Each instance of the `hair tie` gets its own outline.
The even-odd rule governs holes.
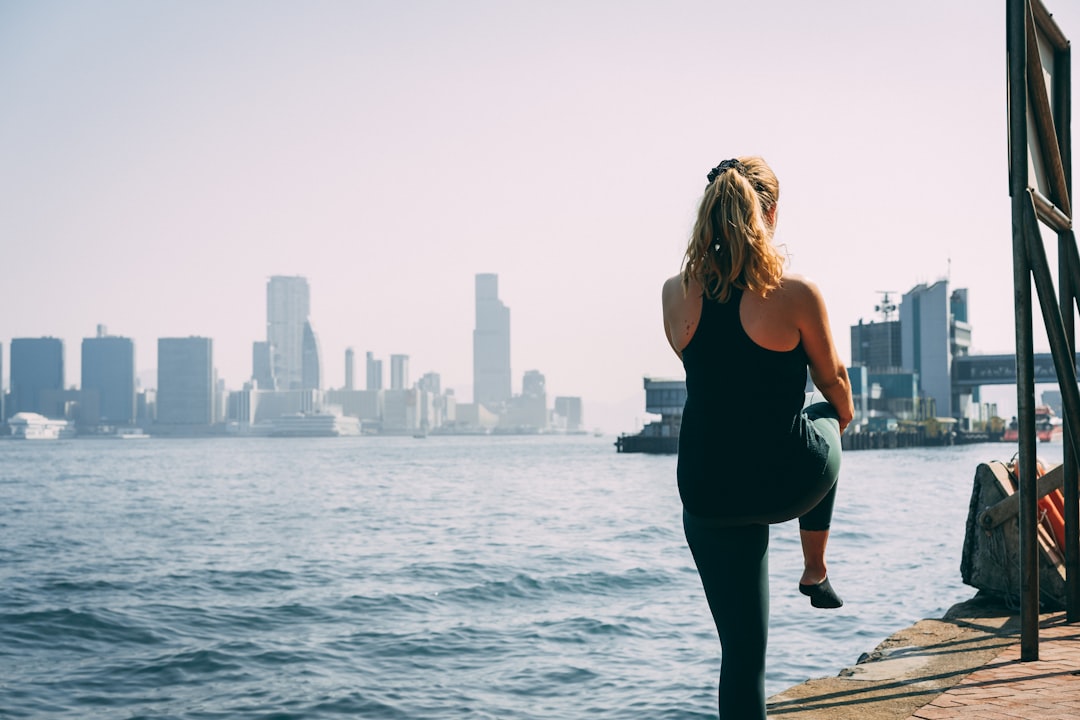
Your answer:
[[[723,161],[709,172],[707,177],[710,184],[718,177],[729,169],[734,169],[745,177],[748,177],[748,172],[746,167],[737,159],[734,158]]]

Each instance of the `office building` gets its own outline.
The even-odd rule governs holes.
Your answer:
[[[391,382],[390,389],[395,390],[402,390],[409,389],[409,374],[408,367],[409,355],[393,354],[390,356],[391,368]]]
[[[252,362],[252,378],[255,388],[262,390],[276,390],[276,385],[274,369],[272,348],[268,341],[257,341],[253,343]]]
[[[422,390],[437,395],[441,395],[441,377],[439,373],[433,372],[428,372],[423,375],[417,383],[417,387]]]
[[[330,390],[325,393],[325,403],[340,407],[342,414],[360,419],[362,424],[370,428],[379,426],[383,415],[383,407],[384,395],[383,391],[367,390]]]
[[[391,389],[383,392],[383,413],[381,425],[382,432],[387,433],[412,432],[420,430],[420,406],[419,397],[422,393],[415,389]]]
[[[511,399],[510,337],[510,312],[508,307],[502,303],[498,296],[498,276],[494,274],[477,274],[475,278],[475,327],[473,335],[473,404],[481,404],[494,408],[500,407]]]
[[[577,432],[583,430],[583,413],[582,400],[580,397],[558,396],[554,400],[554,413],[559,419],[560,424],[568,432]]]
[[[129,426],[134,424],[136,417],[136,380],[134,343],[130,338],[109,336],[104,326],[99,325],[96,338],[83,338],[81,350],[81,377],[82,407],[80,413],[80,421],[86,425],[102,425]]]
[[[513,425],[525,428],[546,429],[548,424],[546,400],[546,379],[538,370],[531,370],[524,373],[522,385],[522,394],[514,399]]]
[[[158,343],[158,354],[156,416],[158,425],[210,426],[214,420],[215,410],[215,382],[212,355],[212,339],[203,337],[159,338]]]
[[[355,358],[354,350],[350,347],[345,350],[345,382],[344,389],[348,391],[352,391],[356,389],[354,384]]]
[[[373,353],[369,351],[366,354],[366,389],[370,391],[379,390],[383,390],[383,371],[382,360],[374,358]]]
[[[304,388],[305,333],[310,311],[310,299],[309,288],[306,278],[297,276],[272,276],[267,283],[267,341],[270,347],[273,370],[277,389],[287,390]]]
[[[62,339],[44,337],[40,338],[16,338],[11,341],[10,352],[10,381],[11,393],[9,406],[6,410],[9,417],[20,412],[31,412],[40,414],[51,419],[62,419],[65,414],[64,403],[60,400],[64,390],[64,356]]]
[[[308,390],[317,390],[321,389],[322,368],[321,363],[321,355],[317,337],[309,321],[305,321],[303,331],[301,379],[301,389]]]
[[[900,321],[892,320],[864,323],[861,319],[858,324],[851,326],[851,361],[853,366],[861,366],[876,371],[885,371],[899,369],[903,366],[902,351],[902,334]]]
[[[963,289],[950,294],[946,280],[941,280],[931,285],[920,284],[904,294],[900,309],[902,338],[903,369],[918,374],[918,381],[923,395],[933,400],[936,407],[937,416],[952,417],[963,411],[952,391],[952,357],[967,354],[971,341],[971,327],[966,321],[967,307],[967,292]],[[957,319],[952,310],[954,297],[965,319]]]

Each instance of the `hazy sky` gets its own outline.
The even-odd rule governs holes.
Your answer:
[[[659,303],[661,282],[677,271],[709,167],[732,155],[761,154],[774,166],[782,185],[777,238],[791,253],[790,269],[815,279],[826,296],[840,356],[850,361],[849,326],[873,318],[879,290],[903,291],[950,275],[952,287],[968,287],[975,353],[1013,352],[1014,338],[1006,131],[1005,3],[981,0],[681,2],[592,1],[292,2],[67,2],[0,0],[0,231],[5,269],[0,327],[6,386],[10,338],[49,335],[65,339],[68,385],[79,383],[79,343],[100,324],[135,341],[139,369],[155,368],[157,337],[199,335],[214,338],[215,365],[232,389],[251,374],[251,342],[265,338],[265,283],[271,274],[306,275],[311,285],[312,322],[320,338],[327,387],[344,384],[344,351],[409,354],[412,378],[432,369],[467,402],[471,397],[474,274],[497,272],[501,298],[511,309],[514,392],[529,368],[546,374],[548,394],[583,396],[587,424],[618,432],[644,420],[642,376],[683,376],[663,336]],[[1047,1],[1067,36],[1080,38],[1080,7],[1063,0]]]

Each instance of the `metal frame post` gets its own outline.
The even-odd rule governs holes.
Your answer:
[[[1064,456],[1066,602],[1068,622],[1080,620],[1080,504],[1077,467],[1080,454],[1080,392],[1075,351],[1075,308],[1080,310],[1080,258],[1072,226],[1071,187],[1071,58],[1069,42],[1040,0],[1007,0],[1007,26],[1010,196],[1012,205],[1013,268],[1016,336],[1017,400],[1019,427],[1019,524],[1021,611],[1021,661],[1038,660],[1039,582],[1038,497],[1035,474],[1034,373],[1032,286],[1034,281],[1063,400],[1066,444]],[[1054,293],[1054,284],[1040,230],[1040,222],[1057,232],[1059,293]],[[1029,122],[1035,134],[1046,197],[1032,184],[1028,174]],[[1046,87],[1040,41],[1053,52],[1053,88]]]

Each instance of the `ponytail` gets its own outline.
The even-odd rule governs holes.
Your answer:
[[[769,213],[775,208],[779,192],[777,178],[761,157],[745,157],[737,160],[725,160],[708,174],[709,180],[685,255],[681,274],[684,291],[694,279],[702,285],[706,297],[726,302],[733,286],[763,296],[779,286],[786,258],[772,243],[773,228],[768,219]]]

